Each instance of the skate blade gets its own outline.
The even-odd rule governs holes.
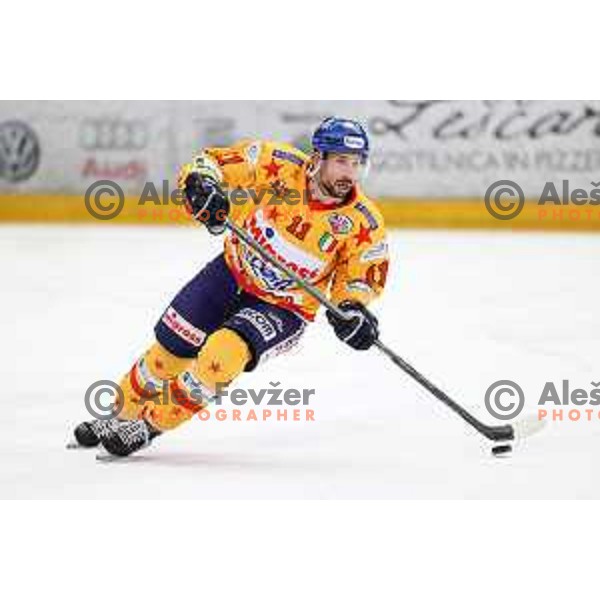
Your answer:
[[[74,440],[69,442],[68,442],[65,447],[66,449],[73,450],[86,450],[97,449],[97,446],[85,446],[78,443],[78,442]]]
[[[103,462],[107,462],[126,461],[135,460],[140,458],[140,451],[147,449],[151,445],[152,441],[151,440],[143,446],[131,454],[126,456],[123,456],[112,454],[107,451],[103,449],[96,454],[96,460]]]
[[[107,452],[100,452],[96,454],[96,460],[100,462],[104,462],[108,463],[113,462],[121,462],[126,461],[131,457],[125,456],[114,455]]]
[[[126,456],[114,455],[104,451],[96,453],[96,461],[108,463],[113,462],[135,462],[143,459],[143,455],[140,455],[136,452]]]

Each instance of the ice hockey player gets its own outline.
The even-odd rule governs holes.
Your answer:
[[[364,128],[357,121],[329,117],[318,126],[312,137],[313,153],[309,156],[287,144],[268,141],[246,141],[227,148],[205,148],[179,173],[178,184],[183,191],[188,212],[214,236],[225,233],[225,216],[240,226],[281,262],[329,296],[351,319],[341,320],[327,310],[326,317],[339,338],[356,350],[367,350],[378,337],[378,322],[366,306],[383,291],[388,268],[388,252],[382,215],[358,187],[369,158],[369,140]],[[181,425],[208,404],[219,384],[232,382],[241,372],[253,370],[257,365],[295,345],[320,307],[317,301],[229,232],[224,238],[224,251],[211,261],[180,290],[155,326],[156,341],[139,359],[120,383],[125,398],[117,419],[84,421],[73,432],[79,445],[87,447],[101,445],[111,454],[125,456],[146,446],[156,436]],[[160,394],[165,380],[177,401],[164,404],[151,401]],[[234,191],[250,191],[244,202],[234,198]],[[198,392],[207,402],[197,402]]]

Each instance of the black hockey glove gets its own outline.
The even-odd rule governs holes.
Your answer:
[[[211,178],[202,178],[197,172],[192,172],[187,177],[184,184],[185,201],[187,209],[194,219],[204,224],[212,235],[218,235],[224,232],[225,228],[225,220],[229,212],[230,205],[227,197],[217,182]]]
[[[341,310],[352,318],[346,320],[338,317],[330,311],[326,311],[326,316],[333,328],[337,337],[352,347],[357,350],[365,350],[371,347],[378,337],[378,322],[376,318],[365,306],[358,302],[354,302],[346,300],[338,306]]]

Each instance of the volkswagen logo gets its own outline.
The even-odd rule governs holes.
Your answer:
[[[17,121],[11,121],[0,124],[0,179],[4,179],[12,183],[20,182],[29,179],[37,169],[40,161],[40,147],[38,139],[34,131],[27,124]]]
[[[83,120],[80,130],[80,144],[83,149],[93,151],[123,151],[140,150],[145,148],[148,140],[148,132],[146,124],[143,120],[114,118],[91,118]]]

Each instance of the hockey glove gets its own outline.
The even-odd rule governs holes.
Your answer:
[[[204,224],[212,235],[218,235],[224,232],[225,228],[225,220],[229,212],[230,205],[227,197],[221,188],[218,182],[211,178],[203,177],[198,172],[191,172],[186,178],[184,184],[185,203],[188,211],[194,219]]]
[[[376,318],[365,306],[358,302],[354,302],[347,300],[338,305],[340,309],[347,314],[350,318],[346,320],[337,316],[330,311],[326,311],[326,316],[329,322],[332,326],[337,337],[356,350],[365,350],[371,347],[378,337],[378,322]]]

